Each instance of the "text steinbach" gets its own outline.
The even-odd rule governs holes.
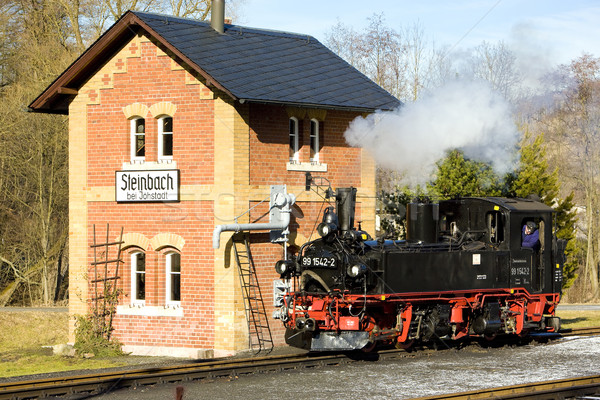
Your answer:
[[[122,185],[120,189],[124,191],[132,191],[136,190],[143,191],[153,190],[166,191],[171,191],[175,189],[174,181],[173,177],[169,175],[165,176],[152,176],[149,173],[145,176],[131,176],[128,174],[123,174],[121,177]]]

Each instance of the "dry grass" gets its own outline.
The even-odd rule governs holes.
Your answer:
[[[600,311],[575,311],[559,310],[556,315],[561,318],[561,324],[563,329],[583,328],[588,327],[596,327],[600,326]]]
[[[118,357],[109,359],[70,357],[56,356],[52,354],[52,349],[44,346],[68,343],[68,317],[67,313],[51,312],[0,312],[0,378],[25,375],[72,370],[100,368],[104,368],[125,365],[124,357]]]

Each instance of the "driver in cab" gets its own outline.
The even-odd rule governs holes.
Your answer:
[[[528,221],[523,227],[522,232],[522,247],[526,248],[530,248],[536,251],[540,248],[539,232],[536,223],[532,221]]]

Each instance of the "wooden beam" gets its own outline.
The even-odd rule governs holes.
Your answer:
[[[59,87],[57,91],[59,95],[60,94],[71,95],[77,95],[79,90],[66,87]]]

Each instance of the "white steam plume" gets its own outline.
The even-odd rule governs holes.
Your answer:
[[[469,159],[490,162],[495,171],[500,174],[508,172],[514,162],[514,147],[518,140],[519,134],[511,114],[509,104],[499,95],[493,92],[487,83],[454,81],[425,95],[421,100],[404,106],[392,112],[377,112],[365,118],[359,117],[352,121],[344,135],[348,144],[355,147],[361,147],[370,152],[380,166],[406,173],[409,185],[422,184],[431,178],[436,162],[445,156],[446,151],[456,148],[461,149]]]

